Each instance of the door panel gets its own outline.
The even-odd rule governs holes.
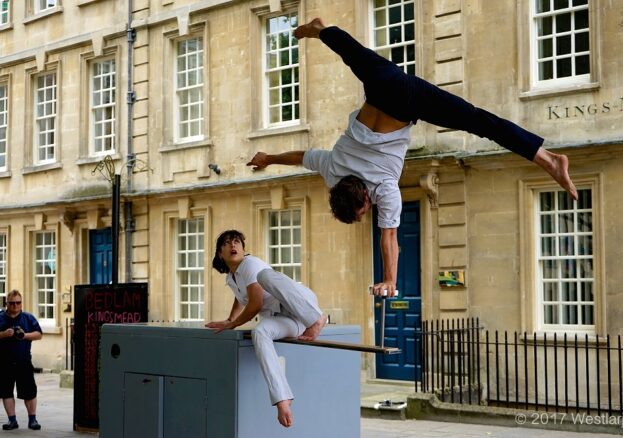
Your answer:
[[[421,372],[421,360],[419,351],[416,352],[416,338],[421,327],[420,252],[420,225],[419,202],[404,203],[401,216],[401,225],[398,230],[399,253],[397,287],[399,291],[398,297],[386,299],[385,308],[385,347],[399,347],[403,353],[399,355],[376,355],[376,378],[407,380],[419,379]],[[382,260],[380,248],[380,229],[374,226],[374,275],[375,283],[382,281]],[[382,298],[374,297],[375,339],[377,346],[381,343],[380,335],[381,331]],[[376,208],[374,214],[374,223],[376,224]]]

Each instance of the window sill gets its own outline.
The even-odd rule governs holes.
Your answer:
[[[296,125],[284,127],[271,128],[267,128],[251,132],[247,137],[249,139],[253,139],[267,137],[271,136],[292,134],[301,133],[306,133],[310,131],[310,125],[306,124],[300,124]]]
[[[50,334],[62,334],[62,327],[56,326],[53,322],[52,324],[48,324],[42,323],[44,324],[40,324],[43,334],[43,335]]]
[[[105,157],[110,156],[112,160],[118,160],[122,159],[121,155],[117,153],[112,154],[97,156],[93,156],[81,157],[76,160],[76,164],[79,166],[96,164],[101,162]]]
[[[22,174],[24,175],[34,173],[47,171],[56,169],[60,169],[63,167],[61,162],[57,162],[53,163],[40,165],[35,165],[22,168]]]
[[[13,25],[10,21],[9,23],[7,23],[0,25],[0,32],[2,31],[9,30],[13,29]]]
[[[202,140],[184,143],[173,143],[161,146],[158,150],[158,152],[163,153],[199,148],[206,147],[213,147],[213,142],[209,139],[202,139]]]
[[[584,83],[586,84],[571,85],[563,86],[559,88],[537,89],[521,93],[520,92],[519,99],[525,101],[548,97],[553,97],[584,92],[590,92],[599,89],[600,85],[599,83]]]
[[[63,7],[61,6],[56,6],[56,7],[34,15],[32,15],[26,18],[22,21],[22,24],[26,25],[39,20],[42,19],[46,18],[52,15],[59,14],[63,12]]]
[[[98,2],[102,1],[100,0],[79,0],[77,4],[78,7],[83,6]]]
[[[572,348],[575,341],[575,336],[577,333],[578,339],[578,345],[584,345],[588,336],[588,345],[602,344],[606,344],[606,338],[602,336],[596,336],[594,332],[584,331],[576,331],[572,332],[568,331],[564,332],[562,331],[540,331],[536,332],[536,345],[543,345],[546,336],[548,345],[553,345],[554,339],[554,333],[556,333],[556,342],[558,346],[562,347],[564,342],[564,335],[567,334],[567,347]],[[535,339],[534,334],[524,337],[522,333],[518,338],[518,342],[527,344],[531,346],[535,345]],[[509,344],[513,341],[509,338]]]
[[[5,170],[7,171],[0,171],[0,179],[5,178],[9,178],[13,175],[11,175],[11,171]]]

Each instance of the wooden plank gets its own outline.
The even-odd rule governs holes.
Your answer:
[[[277,342],[312,346],[319,347],[330,348],[357,351],[369,353],[375,353],[387,355],[400,354],[403,352],[399,348],[391,347],[383,347],[335,341],[325,340],[320,340],[308,341],[295,338],[283,338],[274,341]],[[244,338],[247,339],[251,339],[251,333],[245,333]]]

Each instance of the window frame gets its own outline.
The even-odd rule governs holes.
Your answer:
[[[33,0],[32,5],[32,10],[34,15],[42,14],[56,9],[61,6],[60,5],[60,0]],[[40,1],[44,1],[48,2],[53,1],[54,3],[52,6],[48,5],[48,6],[42,9],[40,5]]]
[[[11,27],[12,23],[12,8],[13,2],[10,0],[0,0],[0,30],[6,29]],[[7,7],[6,12],[2,12],[1,5],[6,3]],[[3,21],[3,17],[5,17]]]
[[[600,57],[602,40],[599,36],[600,22],[600,0],[588,0],[589,39],[590,73],[588,79],[583,77],[581,82],[566,78],[558,80],[549,81],[549,83],[537,83],[536,49],[535,28],[533,13],[535,0],[518,0],[519,21],[518,30],[518,83],[520,91],[519,98],[523,100],[528,100],[566,94],[571,92],[576,93],[594,91],[600,87],[601,73],[601,62]]]
[[[40,166],[59,162],[59,149],[58,124],[59,114],[58,110],[60,106],[59,97],[58,71],[53,70],[51,71],[44,71],[33,76],[32,114],[32,149],[33,165]],[[38,99],[39,90],[38,81],[41,77],[54,76],[54,96],[53,101],[54,107],[53,116],[47,115],[46,119],[52,119],[53,123],[53,129],[52,131],[54,138],[52,145],[53,149],[53,158],[40,159],[39,154],[41,147],[39,140],[40,133],[38,123],[40,118],[38,115],[37,108],[40,103]],[[47,143],[46,148],[51,147]]]
[[[208,59],[210,48],[206,42],[210,41],[208,26],[205,21],[200,21],[189,26],[188,31],[180,36],[180,29],[167,30],[162,33],[164,49],[164,58],[172,61],[162,63],[162,77],[169,79],[162,81],[162,101],[161,124],[162,128],[160,144],[158,150],[162,154],[187,149],[207,147],[212,147],[210,136],[210,80],[211,76]],[[180,142],[177,138],[177,127],[176,90],[174,85],[176,78],[176,59],[177,50],[176,45],[178,41],[198,37],[203,38],[203,86],[202,90],[203,98],[203,112],[202,129],[203,135],[195,141],[188,141]]]
[[[33,301],[32,312],[35,315],[42,326],[56,327],[59,316],[58,307],[58,293],[59,261],[58,238],[59,234],[57,229],[45,229],[31,231],[31,266],[32,272],[31,276]],[[37,262],[47,263],[50,259],[37,259],[37,235],[50,234],[54,237],[54,276],[48,275],[38,276],[37,271]],[[51,290],[53,299],[51,303],[46,302],[42,304],[39,299],[39,291],[37,279],[41,277],[46,278],[53,277],[53,286]],[[42,317],[40,313],[40,308],[42,305],[46,308],[52,308],[52,318]],[[48,289],[44,289],[46,294],[50,292]],[[48,246],[43,245],[44,248]]]
[[[0,129],[4,127],[5,129],[4,139],[0,138],[0,143],[4,142],[4,152],[0,152],[0,155],[4,155],[4,165],[0,165],[0,174],[8,172],[9,164],[10,124],[10,88],[8,79],[4,80],[0,76],[0,88],[5,88],[5,93],[4,97],[0,97],[0,102],[4,101],[4,104],[0,104]],[[1,116],[3,112],[5,116]],[[2,123],[2,119],[4,119],[4,123]],[[4,111],[1,109],[4,108]]]
[[[542,253],[541,237],[554,238],[554,247],[558,248],[562,237],[573,237],[574,243],[578,237],[587,235],[574,230],[570,233],[564,233],[555,225],[558,221],[554,218],[553,233],[544,233],[540,226],[542,217],[550,214],[542,214],[540,207],[540,195],[544,193],[553,193],[555,198],[555,205],[558,206],[558,193],[564,193],[564,189],[541,189],[535,191],[534,199],[535,205],[535,244],[536,252],[535,256],[537,279],[535,287],[537,298],[538,327],[545,332],[595,333],[596,308],[595,273],[593,268],[593,277],[589,279],[593,292],[593,301],[589,302],[593,305],[593,324],[565,324],[560,321],[556,324],[545,322],[545,312],[544,287],[545,283],[554,283],[559,286],[565,283],[572,283],[578,286],[579,280],[577,271],[574,278],[567,278],[560,275],[548,281],[543,275],[542,261],[550,260],[562,262],[568,260],[576,261],[590,259],[594,267],[594,244],[591,256],[569,255],[556,255],[547,256]],[[577,302],[578,316],[580,320],[580,287],[576,287],[576,301],[562,300],[562,288],[558,287],[557,300],[549,300],[559,308],[567,303]],[[560,216],[561,212],[570,212],[575,216],[578,212],[578,201],[573,201],[571,210],[552,209],[552,217]],[[592,221],[594,196],[591,187],[578,186],[578,190],[591,190],[591,207],[590,212]],[[594,241],[594,227],[591,228],[590,236]],[[559,316],[563,310],[557,310]]]
[[[115,55],[105,57],[92,59],[88,61],[88,129],[89,157],[95,157],[100,158],[109,155],[114,155],[118,153],[118,115],[119,117],[118,104],[119,86],[117,69],[118,63]],[[96,65],[105,63],[113,61],[115,70],[112,75],[114,82],[112,89],[114,100],[111,104],[95,108],[93,100],[95,96],[94,84],[95,76],[95,69]],[[113,115],[112,118],[112,135],[110,135],[112,146],[110,150],[95,151],[96,142],[95,131],[96,120],[95,119],[95,110],[104,108],[112,108]]]
[[[270,82],[268,76],[271,71],[283,71],[287,69],[279,67],[269,71],[267,63],[268,54],[267,51],[267,29],[268,21],[279,17],[296,15],[297,24],[301,23],[301,14],[297,7],[288,7],[276,13],[260,15],[260,51],[261,61],[260,65],[261,77],[261,128],[268,130],[293,127],[301,125],[303,121],[302,94],[303,90],[301,76],[302,71],[300,46],[297,40],[292,36],[295,26],[289,29],[291,40],[297,41],[297,61],[296,65],[289,63],[287,68],[296,69],[297,81],[290,84],[293,88],[295,83],[298,90],[298,101],[295,97],[296,93],[295,91],[291,101],[294,106],[294,115],[298,109],[298,116],[288,121],[282,121],[280,116],[280,122],[271,122],[270,110],[271,106],[270,93]],[[284,97],[280,94],[279,104],[274,106],[282,106],[283,103],[282,98]],[[291,54],[293,46],[289,45],[288,47]],[[280,81],[280,85],[279,90],[282,90]]]
[[[180,38],[176,38],[173,42],[174,47],[173,51],[174,55],[173,60],[173,119],[173,142],[176,144],[183,144],[203,141],[206,137],[205,129],[206,111],[206,81],[204,79],[207,64],[206,59],[206,40],[203,34],[194,33]],[[196,119],[201,131],[199,134],[185,137],[181,137],[180,130],[181,126],[180,109],[181,104],[179,97],[178,81],[179,73],[178,69],[179,51],[179,44],[192,40],[200,40],[202,45],[200,59],[202,60],[201,73],[199,76],[202,80],[202,84],[196,84],[193,88],[198,89],[201,93],[201,103],[198,105],[201,110],[201,117]]]
[[[257,254],[268,263],[269,259],[268,244],[269,240],[268,231],[268,216],[267,212],[272,211],[292,209],[301,209],[301,278],[299,281],[303,284],[309,284],[310,280],[309,263],[310,234],[309,229],[310,199],[306,196],[301,196],[283,197],[284,187],[273,187],[265,200],[257,201],[253,202],[253,210],[254,214],[252,234],[248,240],[253,244],[247,248],[248,252]]]
[[[205,319],[206,287],[207,274],[205,269],[206,261],[206,218],[202,216],[194,216],[186,218],[176,218],[174,226],[173,225],[175,238],[171,245],[174,249],[175,258],[173,262],[173,272],[175,296],[175,319],[183,321],[202,321]],[[181,221],[202,221],[203,229],[201,233],[202,238],[197,237],[197,242],[201,241],[203,248],[203,263],[201,266],[180,268],[179,263],[180,250],[179,246],[180,232],[180,225]],[[182,317],[182,303],[181,293],[180,270],[189,271],[200,272],[202,277],[202,282],[200,296],[203,300],[194,302],[189,300],[185,305],[191,306],[196,305],[199,310],[197,318],[186,318]],[[198,248],[194,253],[199,254]],[[183,234],[188,236],[188,233]],[[198,232],[193,235],[198,235]]]
[[[543,191],[557,191],[561,188],[545,177],[530,178],[519,181],[519,203],[518,207],[519,221],[519,238],[518,242],[520,255],[521,331],[528,333],[571,333],[585,334],[590,336],[608,331],[605,308],[606,300],[605,254],[604,217],[603,174],[594,174],[574,175],[574,181],[578,189],[590,188],[592,193],[593,239],[593,269],[594,329],[588,329],[584,327],[576,330],[547,327],[541,323],[542,319],[540,277],[538,263],[539,248],[537,243],[539,226],[536,222],[538,213],[537,205],[539,193]]]
[[[270,209],[265,211],[265,231],[266,235],[265,239],[266,243],[265,252],[267,256],[266,262],[275,270],[283,273],[297,282],[301,282],[303,259],[303,208],[294,206],[280,209]],[[280,260],[278,263],[272,258],[273,250],[277,250],[280,259],[283,254],[282,250],[289,247],[291,256],[290,262],[284,262]],[[290,240],[290,244],[282,244],[281,239],[283,230],[289,230]],[[282,226],[282,214],[290,211],[290,225]],[[279,213],[278,225],[272,226],[271,214]],[[298,212],[299,218],[299,222],[298,226],[293,225],[293,218],[292,213]],[[275,242],[271,239],[272,231],[277,231],[279,238],[279,242]],[[293,236],[297,228],[299,231],[299,240],[298,244],[294,242]],[[292,268],[293,272],[296,273],[298,267],[298,275],[293,276],[288,274],[288,268]],[[294,255],[297,247],[298,249],[299,259],[296,263]]]
[[[370,42],[370,46],[372,50],[402,67],[404,71],[409,73],[407,74],[417,75],[420,68],[420,62],[417,61],[421,59],[418,41],[420,29],[419,22],[419,9],[420,5],[414,0],[400,0],[400,2],[395,4],[387,4],[382,7],[377,8],[374,0],[369,0],[368,7],[368,30],[369,28],[368,38]],[[382,46],[377,46],[376,41],[376,33],[381,27],[377,26],[376,15],[377,10],[387,9],[389,14],[390,7],[393,8],[400,4],[401,6],[401,19],[400,24],[401,32],[401,36],[404,36],[404,25],[412,22],[413,26],[413,39],[411,40],[413,48],[413,61],[400,63],[395,62],[392,57],[385,56],[384,52],[393,48],[403,47],[403,55],[407,49],[406,39],[398,44],[393,44],[389,42],[391,36],[389,32],[389,21],[382,27],[386,29],[387,44]],[[404,5],[411,4],[413,9],[413,16],[412,20],[404,20]],[[413,69],[404,69],[408,65],[413,65]]]
[[[3,284],[4,288],[0,287],[0,306],[2,302],[3,303],[9,290],[7,286],[9,283],[9,250],[10,234],[8,228],[0,228],[0,284]],[[4,292],[1,290],[4,289]]]

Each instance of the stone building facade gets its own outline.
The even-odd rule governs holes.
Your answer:
[[[99,271],[96,241],[111,224],[109,183],[93,168],[107,155],[124,178],[120,281],[149,281],[151,320],[207,320],[225,318],[233,300],[221,275],[211,269],[215,238],[223,229],[236,228],[247,234],[247,250],[314,289],[332,322],[361,325],[363,343],[378,343],[378,312],[367,292],[379,263],[373,214],[353,226],[340,224],[329,214],[327,189],[318,174],[280,165],[255,174],[246,164],[257,150],[271,153],[331,147],[346,127],[347,116],[365,100],[360,84],[339,58],[317,40],[296,41],[291,28],[318,16],[351,32],[358,40],[416,74],[546,138],[546,146],[569,155],[572,176],[582,195],[574,204],[540,168],[484,139],[418,122],[414,127],[401,183],[404,204],[417,206],[412,231],[402,236],[400,271],[417,308],[393,316],[389,341],[412,349],[415,330],[422,319],[477,316],[487,328],[543,333],[620,334],[623,321],[620,279],[621,206],[623,123],[622,29],[623,5],[610,0],[531,0],[487,2],[480,0],[229,1],[225,0],[0,0],[0,274],[4,292],[15,287],[25,292],[25,308],[41,319],[47,336],[34,350],[36,364],[48,369],[65,366],[66,319],[72,316],[72,285],[93,283]],[[370,377],[382,377],[381,363],[365,356],[364,365]],[[414,368],[412,357],[400,367]],[[459,281],[443,283],[446,274]]]

